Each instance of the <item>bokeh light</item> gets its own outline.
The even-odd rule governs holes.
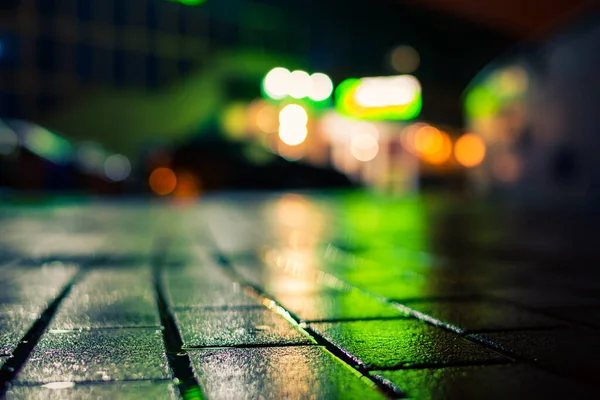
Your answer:
[[[6,125],[0,121],[0,155],[7,155],[13,152],[17,148],[18,144],[18,137],[16,133],[10,128]]]
[[[440,131],[439,143],[436,147],[428,148],[422,155],[423,159],[430,164],[439,165],[446,163],[450,159],[452,152],[452,142],[448,134],[444,132]]]
[[[105,151],[100,144],[93,142],[82,142],[77,151],[77,160],[80,167],[84,172],[99,174],[104,173],[104,164],[107,157]]]
[[[462,165],[466,167],[474,167],[482,163],[486,153],[486,147],[484,141],[476,134],[469,133],[462,136],[456,141],[454,154],[457,161]]]
[[[175,2],[190,6],[193,6],[202,4],[206,2],[206,0],[169,0],[167,1]]]
[[[312,100],[317,101],[323,101],[329,98],[333,91],[333,84],[330,78],[326,74],[320,73],[315,73],[310,76],[310,87],[309,96]]]
[[[248,116],[247,108],[247,104],[235,102],[227,106],[221,116],[221,127],[225,134],[232,139],[238,139],[242,138],[246,132]]]
[[[281,125],[301,125],[305,126],[308,121],[308,115],[305,109],[301,106],[297,104],[287,104],[280,112],[279,117],[279,121]]]
[[[362,162],[367,162],[373,160],[377,155],[379,151],[379,144],[377,138],[370,133],[366,131],[362,131],[352,136],[350,147],[350,151],[353,157]]]
[[[414,101],[420,93],[421,89],[419,81],[414,77],[410,75],[401,75],[403,76],[380,78],[363,78],[356,90],[354,97],[358,105],[365,107],[380,107],[403,106],[407,105]]]
[[[185,170],[177,171],[176,176],[176,187],[173,193],[173,197],[180,199],[191,199],[195,198],[199,196],[201,191],[201,183],[197,176],[190,172]]]
[[[267,133],[272,133],[277,131],[278,125],[278,116],[277,109],[273,106],[269,104],[263,104],[256,113],[255,119],[256,125],[262,132]]]
[[[62,164],[68,162],[73,154],[73,147],[69,141],[40,126],[27,123],[22,123],[23,133],[23,144],[27,149],[41,157],[56,163]]]
[[[495,177],[500,181],[506,183],[510,183],[514,182],[518,180],[521,173],[521,163],[519,159],[513,154],[507,153],[503,153],[498,155],[493,159],[492,166],[492,171]]]
[[[306,125],[280,125],[279,130],[279,137],[282,142],[290,146],[295,146],[300,144],[304,142],[306,138],[308,133]]]
[[[282,142],[290,146],[295,146],[300,144],[305,141],[308,133],[307,127],[308,119],[308,115],[306,111],[302,106],[295,104],[288,104],[280,111],[279,118],[280,125],[279,128],[279,137]]]
[[[131,165],[129,160],[126,156],[118,154],[114,154],[107,158],[104,163],[104,172],[107,178],[112,181],[117,182],[122,181],[129,177],[131,170]]]
[[[414,147],[417,152],[421,154],[432,154],[440,150],[443,145],[443,136],[441,132],[436,128],[432,126],[424,126],[417,130],[414,134]]]
[[[473,118],[487,117],[495,114],[500,106],[500,102],[497,96],[490,89],[479,86],[470,90],[466,96],[465,103],[465,108],[468,115]]]
[[[292,72],[289,76],[289,80],[288,93],[292,98],[300,99],[306,97],[310,94],[311,88],[311,77],[306,71],[297,70]]]
[[[154,170],[151,174],[149,178],[149,185],[153,192],[159,195],[167,195],[175,190],[177,183],[177,178],[174,172],[170,168],[162,167]]]
[[[417,51],[413,47],[406,45],[402,45],[395,48],[391,53],[391,64],[393,68],[397,71],[401,73],[411,73],[417,70],[420,64],[420,57]]]
[[[289,92],[290,76],[291,75],[290,71],[285,68],[278,67],[271,70],[265,77],[263,81],[263,89],[268,96],[274,99],[281,99],[287,96]]]

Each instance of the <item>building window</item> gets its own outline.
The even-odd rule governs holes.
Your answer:
[[[3,11],[9,11],[16,10],[18,7],[20,0],[0,0],[0,10]]]
[[[57,12],[58,7],[57,6],[58,1],[56,0],[36,0],[36,2],[37,10],[40,15],[47,16],[55,15]]]
[[[19,53],[20,47],[18,43],[18,37],[10,33],[6,33],[0,32],[0,65],[11,66],[15,66],[19,64]]]
[[[92,19],[92,4],[91,4],[93,0],[77,0],[77,15],[78,19],[86,21],[88,21]]]
[[[187,60],[183,59],[185,60],[179,60],[178,63],[178,70],[180,74],[184,75],[190,73],[193,68],[194,64],[191,60]]]
[[[46,93],[42,93],[37,97],[36,101],[37,105],[37,109],[42,113],[47,113],[57,108],[58,103],[59,99],[58,95],[54,94]]]
[[[114,54],[114,78],[116,86],[122,86],[126,84],[127,76],[127,67],[126,69],[127,54],[124,50],[117,50]]]
[[[91,81],[93,73],[93,61],[92,57],[93,51],[91,46],[84,44],[80,44],[77,46],[76,57],[76,69],[78,78],[82,82],[87,82]]]
[[[50,37],[42,37],[37,40],[36,47],[37,58],[36,62],[36,66],[39,71],[48,72],[56,72],[58,63],[61,62],[58,60],[59,56],[57,49],[58,49],[56,41]]]
[[[18,118],[22,116],[21,100],[20,96],[15,93],[0,91],[0,118]]]
[[[146,80],[146,86],[150,88],[156,88],[158,85],[158,61],[157,57],[152,55],[148,55],[145,60]]]
[[[128,6],[127,1],[119,1],[114,4],[114,24],[119,27],[128,25],[128,14],[127,10]]]

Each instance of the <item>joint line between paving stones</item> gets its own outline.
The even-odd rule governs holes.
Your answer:
[[[66,286],[62,290],[60,293],[50,304],[33,324],[13,351],[12,356],[4,363],[0,369],[0,398],[4,398],[12,382],[17,376],[27,361],[30,355],[47,329],[62,302],[68,295],[73,287],[83,276],[86,272],[81,268]]]
[[[489,295],[487,298],[497,302],[505,303],[524,310],[542,315],[546,317],[562,321],[571,325],[575,324],[598,330],[600,327],[593,324],[588,323],[584,321],[580,321],[559,315],[554,314],[548,311],[544,308],[533,307],[518,301],[513,300],[500,296]]]
[[[169,365],[177,382],[181,394],[184,400],[200,399],[204,399],[199,383],[194,374],[191,364],[191,360],[188,354],[183,350],[183,342],[178,328],[166,297],[163,285],[162,275],[166,246],[164,246],[152,259],[152,270],[157,306],[162,327],[163,340]]]
[[[511,360],[515,360],[556,375],[563,376],[556,371],[541,366],[533,360],[522,356],[515,352],[485,338],[476,334],[470,334],[459,327],[445,322],[400,303],[400,302],[392,300],[386,297],[372,292],[345,281],[342,282],[351,290],[362,293],[384,304],[389,304],[393,306],[406,314],[411,316],[426,323],[440,328],[449,331],[477,344],[496,352],[506,357]],[[323,276],[330,277],[335,280],[340,279],[324,271],[320,270],[319,273]]]
[[[273,297],[268,294],[258,286],[247,281],[239,274],[235,270],[225,255],[220,252],[214,255],[217,263],[236,281],[245,287],[247,292],[255,297],[264,305],[272,311],[281,316],[308,336],[319,345],[323,347],[345,365],[352,370],[359,373],[363,377],[367,379],[386,396],[392,398],[402,398],[406,397],[404,393],[388,381],[375,376],[371,375],[364,365],[358,361],[355,357],[331,342],[308,326],[297,316],[278,303]]]

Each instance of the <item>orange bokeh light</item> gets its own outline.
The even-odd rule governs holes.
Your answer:
[[[173,197],[180,199],[191,199],[195,198],[199,196],[201,191],[201,183],[199,179],[192,173],[187,171],[178,171],[176,176],[177,180],[176,187],[173,193]]]
[[[149,178],[149,185],[153,192],[159,195],[166,195],[174,191],[177,185],[177,178],[174,172],[168,168],[162,167],[154,170],[151,174]]]
[[[452,142],[449,136],[445,133],[441,131],[441,143],[437,149],[433,152],[427,153],[423,155],[423,159],[428,162],[432,164],[438,165],[442,164],[446,162],[450,159],[452,152]]]
[[[474,167],[480,164],[484,159],[486,152],[485,144],[481,138],[478,135],[471,133],[464,135],[458,139],[455,145],[455,157],[458,162],[465,167]]]
[[[414,135],[414,147],[420,154],[425,155],[429,155],[437,153],[442,147],[444,143],[444,138],[442,132],[436,128],[431,126],[424,126],[416,131]]]
[[[444,132],[432,126],[426,125],[415,130],[412,141],[414,149],[416,150],[423,160],[431,164],[439,165],[448,161],[452,153],[452,143],[447,133]]]

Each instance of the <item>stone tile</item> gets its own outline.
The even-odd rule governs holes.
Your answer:
[[[260,287],[266,292],[274,296],[285,295],[305,295],[319,293],[335,293],[341,290],[339,285],[326,285],[315,276],[318,271],[313,269],[308,271],[303,276],[298,276],[285,272],[283,268],[266,265],[259,265],[255,263],[236,263],[234,266],[235,270],[247,281]]]
[[[422,301],[410,302],[405,305],[409,307],[444,322],[460,328],[466,331],[488,330],[490,331],[517,328],[528,328],[551,327],[565,325],[563,321],[552,319],[536,313],[524,310],[510,304],[481,300],[465,301],[449,300],[447,301]]]
[[[592,399],[598,397],[592,391],[573,382],[543,371],[524,365],[507,364],[509,365],[496,365],[416,369],[376,372],[380,376],[391,381],[405,392],[409,398],[422,399],[499,399],[497,400],[524,398],[565,398]]]
[[[550,308],[543,310],[552,315],[563,318],[566,320],[578,323],[586,324],[600,329],[600,306],[582,306],[580,307],[562,307]]]
[[[172,306],[177,307],[225,307],[248,306],[254,306],[259,304],[257,300],[245,294],[242,287],[238,284],[233,282],[224,283],[213,285],[214,284],[186,282],[168,281],[167,286],[167,292]]]
[[[33,324],[37,318],[37,314],[30,314],[19,312],[21,313],[4,314],[0,314],[0,356],[6,355],[10,355]]]
[[[576,292],[564,290],[563,288],[518,288],[501,288],[489,291],[489,294],[499,298],[508,300],[520,304],[531,307],[541,307],[592,306],[600,306],[600,296],[592,296],[583,292]],[[544,272],[540,270],[539,275],[543,276]]]
[[[302,295],[281,295],[276,297],[277,301],[284,307],[305,321],[316,320],[329,320],[361,318],[398,317],[407,316],[391,305],[381,303],[371,297],[355,291],[347,293],[333,293]]]
[[[475,286],[465,285],[454,285],[446,282],[440,283],[434,281],[413,283],[404,281],[395,281],[391,280],[385,283],[369,284],[357,282],[357,286],[390,299],[393,299],[401,302],[407,300],[439,298],[467,298],[477,296],[481,293],[481,289]]]
[[[290,347],[197,350],[189,352],[195,371],[208,398],[223,399],[319,399],[342,398],[371,399],[384,398],[377,390],[370,386],[354,371],[343,364],[319,346],[294,346]]]
[[[582,383],[591,385],[599,390],[597,377],[600,373],[600,365],[597,361],[600,357],[600,345],[598,341],[598,331],[594,329],[557,329],[553,330],[522,331],[489,333],[478,335],[491,342],[498,344],[503,348],[514,352],[531,360],[535,360],[541,365],[552,370],[561,375],[568,376]]]
[[[337,345],[353,355],[356,359],[373,368],[379,367],[384,368],[403,366],[426,365],[441,365],[455,363],[478,363],[491,360],[504,360],[503,356],[484,347],[474,343],[455,334],[414,319],[405,320],[363,321],[332,323],[316,323],[309,325],[316,331]]]
[[[282,317],[265,308],[257,309],[233,309],[224,311],[220,310],[201,309],[192,311],[181,311],[175,313],[177,321],[185,347],[204,347],[221,346],[281,344],[312,344],[311,340]]]
[[[155,329],[123,329],[121,330],[101,330],[48,333],[44,335],[34,350],[17,379],[19,383],[42,383],[72,381],[76,382],[89,381],[156,379],[168,379],[170,375],[162,342],[162,333]]]
[[[138,327],[160,326],[149,268],[124,268],[122,269],[100,269],[92,271],[73,287],[70,294],[62,303],[51,324],[51,329],[100,328],[127,327]]]
[[[6,268],[1,271],[6,280],[2,283],[0,294],[0,313],[42,313],[50,302],[60,293],[73,277],[77,270],[77,266],[55,262],[37,266],[24,265],[16,267],[12,267]]]
[[[120,383],[110,382],[105,382],[94,384],[76,384],[73,382],[59,382],[36,386],[13,386],[8,392],[6,396],[7,400],[17,400],[21,399],[34,400],[72,400],[97,399],[111,399],[118,400],[141,399],[157,400],[168,399],[176,400],[180,398],[176,386],[169,382],[160,382],[140,381],[138,382],[124,382]]]

